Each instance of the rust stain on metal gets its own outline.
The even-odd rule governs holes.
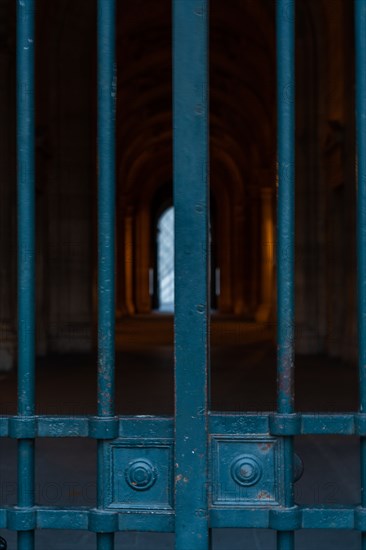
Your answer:
[[[260,450],[265,452],[270,450],[272,446],[272,444],[268,442],[266,443],[259,443],[258,446]]]

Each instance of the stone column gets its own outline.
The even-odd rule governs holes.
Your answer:
[[[233,233],[235,237],[234,252],[233,259],[234,263],[233,267],[234,287],[234,315],[245,315],[247,312],[247,305],[245,299],[244,270],[244,254],[243,252],[245,244],[245,221],[244,206],[241,202],[234,206],[234,224]]]
[[[256,320],[262,322],[268,321],[271,310],[273,295],[274,259],[274,243],[273,203],[273,189],[268,187],[263,187],[260,191],[261,225],[261,302],[256,314]]]
[[[10,83],[15,83],[13,69],[15,60],[9,53],[10,48],[4,47],[1,43],[0,48],[0,183],[0,327],[0,371],[8,371],[15,365],[16,355],[16,279],[16,203],[15,199],[16,185],[16,177],[14,169],[15,152],[14,148],[15,142],[13,118],[14,106],[12,96],[15,92],[15,87]],[[5,29],[9,24],[8,9],[6,4],[0,7],[0,21],[4,22],[4,38],[6,39]]]
[[[259,211],[259,187],[256,185],[248,185],[247,188],[249,203],[249,209],[248,209],[250,217],[249,229],[250,233],[250,252],[249,256],[250,268],[250,281],[249,290],[250,288],[248,307],[250,316],[254,316],[256,311],[259,306],[261,298],[259,294],[260,277],[259,272],[259,259],[260,245],[259,240],[260,236],[259,231],[259,224],[260,222],[258,213]]]
[[[133,299],[133,209],[129,208],[125,218],[125,243],[124,256],[125,278],[125,296],[127,313],[130,315],[134,314],[135,310]]]
[[[151,235],[150,224],[150,212],[148,203],[143,203],[138,208],[136,212],[136,240],[135,244],[136,258],[135,282],[136,312],[146,314],[151,312],[151,299],[149,291],[149,278],[150,256],[150,250],[149,248]]]
[[[220,292],[217,301],[219,313],[232,313],[232,288],[231,284],[232,272],[232,267],[231,263],[233,254],[232,249],[232,232],[230,224],[230,218],[231,214],[230,205],[223,193],[219,195],[220,205],[219,215],[213,220],[215,229],[214,236],[216,243],[214,243],[217,253],[217,262],[220,269]]]

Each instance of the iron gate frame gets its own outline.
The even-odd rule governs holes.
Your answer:
[[[96,532],[98,550],[114,549],[114,532],[125,530],[176,532],[176,550],[208,550],[211,528],[269,528],[277,531],[278,550],[293,549],[295,529],[356,529],[362,533],[362,549],[366,549],[366,130],[366,0],[355,0],[356,70],[358,290],[360,409],[354,413],[299,413],[294,410],[294,237],[295,141],[295,1],[276,0],[277,60],[278,168],[277,288],[278,296],[278,395],[277,412],[232,414],[209,411],[209,258],[208,235],[209,218],[208,87],[208,0],[173,0],[174,205],[175,209],[175,418],[144,416],[115,416],[114,356],[115,160],[115,101],[116,97],[115,42],[115,0],[98,0],[98,416],[40,416],[35,414],[35,251],[34,70],[34,0],[17,0],[18,296],[18,415],[0,417],[0,436],[18,439],[18,505],[0,508],[0,527],[18,531],[18,549],[31,550],[35,547],[35,529],[81,529]],[[294,467],[293,436],[307,434],[359,435],[361,439],[361,504],[357,506],[300,507],[293,502]],[[98,440],[97,507],[66,509],[37,506],[34,499],[35,439],[44,437],[82,437]]]

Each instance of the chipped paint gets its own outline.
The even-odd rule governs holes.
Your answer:
[[[208,493],[206,484],[208,469],[208,416],[207,412],[209,308],[208,295],[209,192],[208,183],[208,33],[207,0],[173,0],[173,58],[174,88],[173,103],[174,145],[175,269],[177,276],[175,282],[175,391],[176,411],[175,432],[176,444],[175,453],[183,483],[176,484],[176,550],[206,550],[208,545]],[[197,17],[197,9],[201,15]]]

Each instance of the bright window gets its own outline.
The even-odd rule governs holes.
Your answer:
[[[172,312],[174,309],[174,208],[170,207],[163,212],[158,221],[157,230],[157,261],[158,291],[158,296],[159,310],[162,311]]]

